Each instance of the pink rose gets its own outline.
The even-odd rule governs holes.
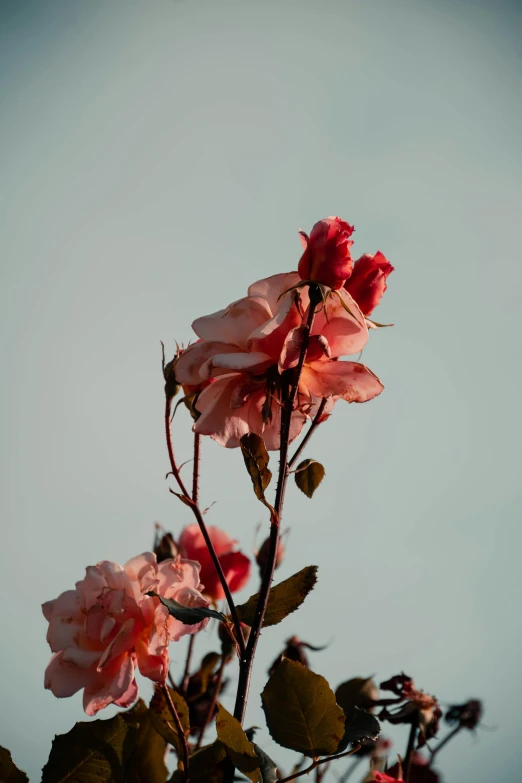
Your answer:
[[[298,269],[301,280],[309,280],[323,284],[335,290],[341,288],[352,273],[353,262],[350,253],[350,248],[353,242],[349,239],[355,228],[338,217],[329,217],[316,223],[313,228],[309,237],[303,232],[299,232],[304,248],[304,252],[299,262]]]
[[[225,595],[200,529],[196,523],[183,528],[178,543],[181,551],[184,556],[199,563],[201,567],[200,575],[202,583],[201,589],[204,594],[214,601],[223,599]],[[225,532],[213,526],[206,527],[212,543],[219,560],[231,592],[236,592],[243,588],[249,579],[251,566],[249,558],[240,552],[235,551],[236,541],[230,538]]]
[[[195,405],[200,414],[194,426],[194,431],[210,436],[225,447],[237,447],[243,434],[253,432],[264,437],[267,450],[279,449],[281,421],[281,397],[285,371],[296,366],[303,337],[303,314],[298,311],[292,292],[283,293],[300,282],[299,273],[293,272],[269,277],[250,286],[248,296],[233,303],[226,309],[198,319],[193,324],[193,329],[202,341],[191,346],[178,359],[176,373],[179,383],[193,385],[212,377],[216,380],[202,391]],[[335,401],[342,398],[350,402],[364,402],[378,395],[384,389],[377,377],[365,366],[356,362],[338,361],[339,357],[360,352],[369,338],[364,316],[350,295],[342,288],[337,294],[330,296],[316,314],[290,426],[290,442],[298,436],[306,420],[314,415],[323,397],[329,398],[325,414],[329,413]],[[304,288],[300,296],[302,310],[306,312],[309,305],[308,293]]]
[[[402,777],[398,778],[392,777],[385,773],[374,771],[373,774],[373,780],[377,783],[404,783]]]
[[[136,666],[144,676],[159,683],[165,684],[169,666],[168,640],[176,641],[186,634],[196,633],[206,625],[208,620],[195,625],[185,625],[171,616],[157,598],[146,595],[147,591],[153,590],[186,606],[208,606],[208,602],[199,591],[199,564],[178,558],[163,561],[158,565],[155,554],[145,553],[127,562],[124,567],[106,560],[87,568],[85,578],[76,584],[75,589],[64,592],[56,599],[42,604],[43,613],[49,624],[47,639],[53,653],[45,674],[45,686],[58,698],[70,696],[84,688],[83,706],[86,713],[92,715],[112,703],[125,708],[136,700],[138,693],[135,677]]]
[[[369,316],[378,304],[387,288],[387,278],[394,268],[379,250],[374,256],[365,254],[355,262],[351,276],[344,285],[345,289],[355,300],[365,316]]]

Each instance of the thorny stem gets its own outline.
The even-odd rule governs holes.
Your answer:
[[[192,499],[197,505],[199,501],[199,476],[200,454],[200,441],[201,437],[199,433],[194,433],[194,448],[193,471],[193,480]]]
[[[195,747],[195,751],[199,749],[202,743],[205,732],[212,719],[219,695],[219,694],[223,680],[224,670],[227,662],[225,656],[223,656],[217,674],[217,678],[213,695],[204,723],[202,727]]]
[[[170,710],[182,746],[183,760],[183,775],[185,782],[187,779],[187,774],[189,762],[189,752],[187,739],[180,720],[179,715],[173,702],[168,687],[162,684],[161,688]]]
[[[458,725],[435,747],[433,751],[431,751],[431,756],[430,760],[429,765],[431,765],[435,757],[445,745],[459,733],[462,727]]]
[[[183,676],[180,685],[180,689],[183,696],[185,696],[187,692],[190,674],[190,667],[193,650],[195,639],[195,634],[191,634],[189,640]]]
[[[412,717],[412,721],[404,763],[404,779],[405,783],[409,783],[410,776],[415,743],[419,721],[419,716],[418,712],[415,712]]]
[[[356,747],[346,752],[329,756],[325,758],[316,760],[308,767],[296,773],[292,773],[290,776],[283,778],[278,778],[276,783],[287,783],[295,779],[312,771],[321,765],[332,761],[338,759],[352,755],[358,751],[361,746],[357,745]]]
[[[271,522],[267,560],[262,580],[254,621],[247,644],[245,653],[240,657],[240,668],[234,716],[242,724],[244,719],[254,658],[265,614],[275,567],[284,497],[289,472],[288,457],[290,425],[300,378],[306,355],[316,307],[320,300],[317,289],[309,287],[310,304],[297,366],[294,370],[288,371],[291,379],[290,386],[282,386],[282,399],[278,481],[274,505],[274,512],[271,517]],[[226,783],[232,783],[234,774],[234,766],[229,763],[224,779]]]
[[[314,431],[320,423],[320,419],[326,405],[327,399],[323,398],[315,416],[307,432],[298,448],[288,463],[288,467],[292,468],[309,441]]]
[[[165,429],[167,446],[172,473],[181,491],[181,497],[184,503],[190,507],[196,519],[217,573],[228,604],[241,654],[244,654],[245,644],[237,611],[226,579],[222,568],[211,541],[199,506],[189,494],[181,477],[174,455],[170,422],[172,399],[167,396],[165,412]]]

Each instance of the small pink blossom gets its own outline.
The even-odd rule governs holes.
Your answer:
[[[373,780],[377,783],[404,783],[402,777],[398,778],[394,777],[382,772],[374,771],[373,774]]]
[[[304,249],[298,267],[298,271],[301,279],[321,283],[335,290],[341,288],[352,273],[353,262],[350,253],[350,248],[353,243],[349,238],[353,232],[354,228],[338,217],[329,217],[315,223],[309,236],[303,232],[299,232]]]
[[[136,667],[145,676],[158,683],[165,684],[169,666],[168,641],[176,641],[186,634],[196,633],[208,623],[207,619],[196,625],[186,625],[171,616],[157,598],[145,595],[150,590],[187,606],[208,606],[208,602],[199,591],[199,563],[179,558],[165,560],[158,565],[155,554],[145,553],[127,562],[123,567],[113,562],[103,561],[87,568],[85,578],[76,584],[75,589],[64,592],[56,599],[42,604],[43,613],[49,624],[47,639],[53,653],[45,674],[45,686],[57,697],[67,697],[84,688],[83,706],[86,713],[92,715],[112,703],[125,708],[136,700],[138,693],[135,677]]]
[[[198,319],[192,325],[201,341],[189,347],[178,360],[175,372],[180,383],[194,385],[214,377],[214,383],[203,390],[197,399],[196,407],[200,414],[194,426],[195,431],[212,437],[224,447],[237,447],[243,434],[253,432],[264,437],[267,450],[279,449],[281,421],[281,398],[285,371],[296,366],[305,332],[302,323],[310,303],[306,287],[300,294],[300,311],[296,305],[294,291],[287,291],[300,283],[300,274],[293,272],[266,278],[250,286],[248,296],[233,303],[224,310]],[[328,414],[338,398],[350,402],[364,402],[378,395],[383,389],[381,382],[366,366],[356,362],[337,360],[342,356],[360,352],[369,338],[366,321],[357,304],[345,290],[341,290],[330,296],[316,314],[290,426],[290,442],[298,436],[306,420],[315,414],[323,397],[329,399],[324,413]]]
[[[379,250],[375,255],[365,254],[355,262],[351,276],[344,285],[349,294],[354,298],[365,316],[369,316],[381,300],[383,295],[387,288],[387,278],[394,268]]]
[[[201,531],[196,523],[183,528],[178,543],[181,551],[184,556],[199,563],[201,568],[200,576],[202,583],[200,587],[204,595],[215,601],[222,599],[225,595]],[[242,589],[249,580],[251,565],[249,558],[235,549],[237,542],[229,537],[225,532],[214,526],[208,526],[207,530],[211,541],[224,573],[228,585],[232,594]]]

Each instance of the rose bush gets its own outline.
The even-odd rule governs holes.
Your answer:
[[[175,559],[165,560],[158,565],[155,554],[145,553],[128,561],[123,567],[113,562],[103,561],[87,568],[85,578],[76,583],[75,589],[64,592],[58,598],[42,604],[43,614],[49,623],[47,639],[53,653],[45,673],[45,685],[56,697],[67,697],[84,688],[83,707],[89,716],[112,703],[125,707],[136,701],[138,692],[135,676],[136,667],[145,676],[158,683],[165,684],[169,665],[168,641],[176,641],[186,634],[196,633],[208,623],[208,618],[195,625],[185,625],[170,615],[156,597],[145,595],[150,590],[187,606],[209,606],[200,591],[199,564],[190,560]]]

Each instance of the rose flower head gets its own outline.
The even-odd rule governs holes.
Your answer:
[[[223,599],[225,595],[203,536],[197,524],[191,524],[183,529],[179,538],[178,545],[184,556],[199,563],[201,568],[200,574],[203,593],[214,602]],[[251,563],[248,557],[235,549],[237,542],[229,537],[225,532],[214,526],[208,526],[207,530],[211,541],[224,573],[228,585],[232,593],[239,591],[244,587],[250,576]]]
[[[351,276],[346,281],[344,285],[345,289],[354,299],[365,316],[369,316],[381,300],[383,295],[387,288],[387,278],[394,268],[379,250],[375,255],[365,254],[355,262]]]
[[[303,322],[311,304],[306,286],[299,295],[294,289],[300,285],[299,273],[277,274],[250,285],[248,295],[216,313],[196,319],[192,326],[201,341],[190,346],[177,360],[176,373],[179,383],[193,385],[213,377],[214,382],[202,390],[194,404],[199,414],[193,431],[212,437],[224,447],[238,447],[242,436],[250,432],[263,436],[267,450],[277,450],[280,444],[282,392],[288,383],[288,371],[297,366],[306,330]],[[339,360],[341,356],[359,353],[367,342],[368,330],[364,316],[351,296],[342,289],[330,295],[316,311],[290,423],[289,442],[298,436],[305,422],[315,415],[323,397],[327,399],[324,415],[330,413],[337,399],[360,403],[375,398],[383,389],[381,382],[368,368],[358,362]]]
[[[338,217],[329,217],[317,222],[313,227],[309,237],[305,232],[299,231],[304,250],[298,265],[298,270],[301,280],[317,282],[335,290],[340,289],[352,273],[353,262],[350,253],[350,248],[353,242],[349,239],[355,228]]]
[[[56,599],[42,604],[43,614],[49,623],[47,639],[53,653],[45,674],[45,686],[57,697],[67,697],[84,688],[83,704],[85,712],[91,716],[110,704],[126,707],[136,700],[138,693],[135,677],[136,668],[146,677],[161,684],[165,684],[169,666],[168,641],[176,641],[186,634],[193,634],[208,624],[208,618],[195,625],[186,625],[171,616],[158,598],[146,595],[149,590],[187,606],[207,607],[208,603],[199,590],[199,563],[178,558],[157,562],[155,554],[148,552],[131,559],[123,567],[107,560],[86,568],[85,579],[76,583],[75,589],[64,592]]]

